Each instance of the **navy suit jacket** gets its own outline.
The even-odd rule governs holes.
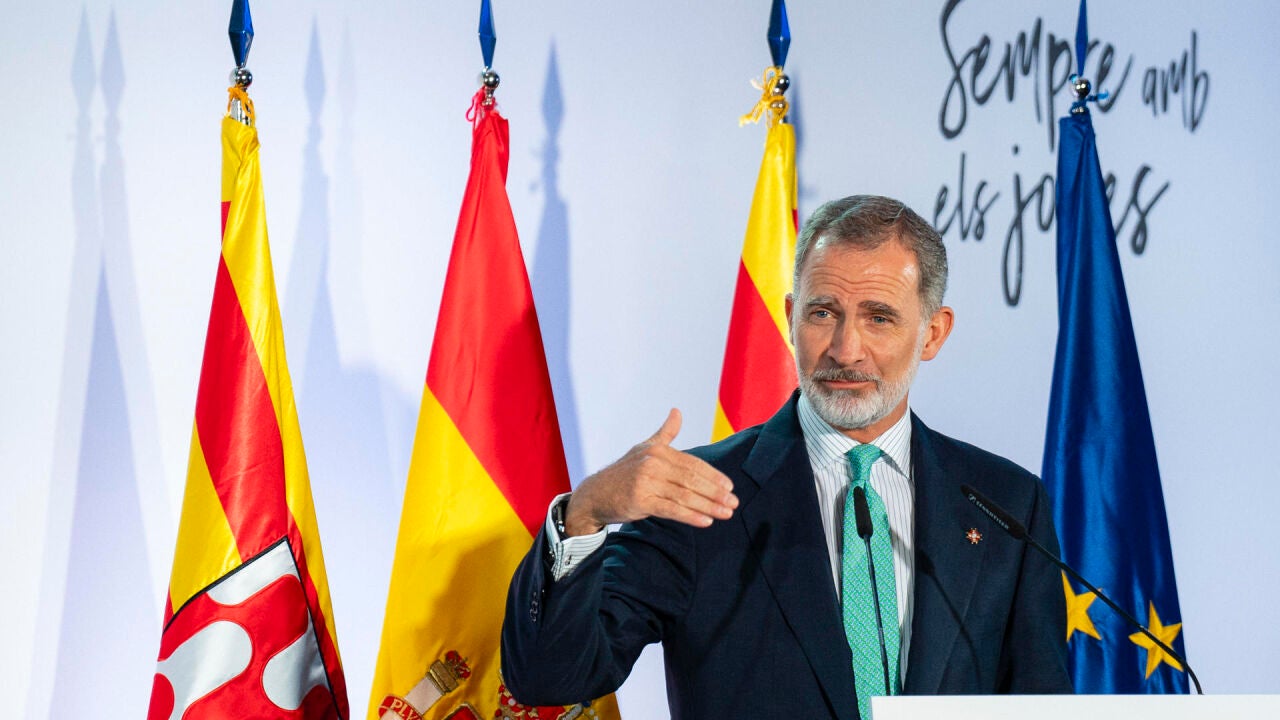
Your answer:
[[[502,637],[502,664],[505,684],[522,703],[540,705],[569,704],[610,693],[623,682],[645,644],[662,642],[671,718],[748,717],[858,718],[851,654],[844,633],[811,467],[792,398],[770,421],[715,444],[690,451],[727,474],[741,503],[733,517],[703,529],[654,518],[625,526],[571,574],[554,583],[546,566],[546,537],[540,534],[511,582]],[[967,482],[1021,520],[1036,539],[1055,553],[1059,548],[1044,487],[1036,477],[1007,460],[932,431],[913,415],[912,457],[915,492],[915,580],[911,643],[903,692],[910,694],[1024,693],[1072,692],[1066,666],[1065,601],[1058,569],[998,528],[963,496],[959,485]],[[966,536],[973,527],[983,535],[975,545]]]

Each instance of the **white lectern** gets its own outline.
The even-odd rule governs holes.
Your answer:
[[[1280,695],[1096,695],[1024,696],[900,696],[871,698],[872,720],[1275,720],[1280,717]]]

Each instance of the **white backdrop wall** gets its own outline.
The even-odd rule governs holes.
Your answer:
[[[118,718],[145,714],[186,468],[195,393],[218,250],[219,118],[225,106],[228,2],[6,2],[0,27],[0,72],[8,87],[0,184],[0,546],[8,568],[0,603],[1,716],[42,718],[71,706]],[[672,405],[684,409],[683,444],[701,444],[709,435],[733,285],[764,129],[735,123],[757,98],[748,81],[765,67],[768,2],[495,2],[500,103],[513,128],[509,190],[539,306],[574,482],[652,432]],[[1088,73],[1096,78],[1110,48],[1109,104],[1094,111],[1104,171],[1117,176],[1112,200],[1163,476],[1189,656],[1209,692],[1279,692],[1280,633],[1269,617],[1280,586],[1274,441],[1280,248],[1275,242],[1280,75],[1275,72],[1280,8],[1264,0],[1223,3],[1094,0]],[[480,66],[476,2],[258,2],[252,56],[269,222],[289,352],[353,709],[366,706],[416,412],[469,154],[470,126],[464,117]],[[1065,112],[1075,0],[846,2],[792,1],[793,44],[788,65],[798,134],[802,216],[823,200],[862,191],[899,196],[946,231],[958,325],[941,357],[922,369],[911,404],[932,425],[1039,469],[1056,330],[1052,186],[1056,118]],[[660,653],[647,652],[619,697],[629,718],[664,717]]]

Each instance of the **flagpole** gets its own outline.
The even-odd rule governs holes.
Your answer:
[[[772,63],[754,84],[760,95],[751,110],[740,118],[739,125],[758,122],[763,116],[767,129],[764,150],[750,208],[730,314],[712,432],[712,441],[722,440],[733,433],[767,420],[796,388],[796,374],[784,309],[785,296],[790,292],[796,233],[795,129],[785,120],[790,106],[785,96],[791,81],[783,70],[792,38],[784,0],[773,0],[766,36]]]
[[[1107,605],[1140,631],[1156,645],[1181,663],[1195,686],[1197,694],[1204,695],[1198,678],[1184,657],[1150,631],[1145,624],[1139,621],[1076,571],[1064,563],[1060,563],[1061,568]],[[1086,13],[1084,0],[1082,0],[1078,23],[1077,52],[1078,74],[1071,77],[1072,87],[1076,97],[1069,112],[1074,116],[1089,115],[1087,103],[1105,99],[1109,93],[1091,94],[1092,88],[1091,82],[1083,76],[1084,53],[1082,49],[1087,47]],[[1027,540],[1043,554],[1050,554],[1034,540],[1028,536]]]
[[[222,175],[220,248],[195,406],[190,455],[148,718],[181,717],[192,720],[232,717],[291,717],[300,720],[349,720],[349,706],[315,510],[287,360],[269,243],[253,104],[245,91],[252,79],[245,65],[254,34],[247,0],[234,1],[229,31],[235,61],[226,114],[221,120]],[[248,663],[249,658],[271,658],[267,665]]]
[[[536,308],[506,186],[510,135],[494,96],[500,80],[492,65],[496,34],[489,0],[482,0],[478,31],[484,66],[465,117],[472,123],[471,161],[441,295],[405,489],[368,714],[369,720],[417,720],[448,717],[454,720],[516,720],[543,719],[618,720],[616,702],[612,695],[568,707],[534,707],[521,704],[508,690],[502,676],[501,633],[510,579],[546,521],[548,508],[556,497],[571,491]],[[484,323],[476,321],[475,308],[485,306]],[[501,348],[493,344],[494,332],[502,338]]]
[[[1083,75],[1089,43],[1086,2],[1081,0],[1075,40],[1075,73],[1069,78],[1076,97],[1067,116],[1059,119],[1058,162],[1055,188],[1059,325],[1041,476],[1053,502],[1062,560],[1108,590],[1112,599],[1095,592],[1076,592],[1066,572],[1062,576],[1067,615],[1068,664],[1076,691],[1089,694],[1187,692],[1187,676],[1201,693],[1200,683],[1186,662],[1185,642],[1179,604],[1155,444],[1120,260],[1088,104],[1104,98]],[[1125,610],[1115,615],[1089,613],[1090,604],[1098,597]],[[1136,634],[1120,620],[1146,612],[1147,621]]]
[[[484,94],[482,103],[485,108],[492,108],[495,102],[494,93],[500,83],[500,77],[492,68],[494,51],[496,46],[496,37],[490,0],[482,0],[478,33],[484,66],[480,79]]]
[[[238,95],[242,95],[252,83],[253,77],[247,66],[247,60],[254,36],[252,21],[248,0],[234,0],[228,32],[236,65],[229,76],[232,86],[239,89],[240,93],[234,94],[230,102],[229,114],[231,118],[248,126],[253,126],[253,117],[251,105],[246,110],[246,104]]]
[[[778,70],[778,76],[771,92],[777,97],[770,102],[770,108],[776,115],[776,122],[785,123],[788,104],[784,96],[790,84],[790,79],[783,71],[791,40],[788,17],[784,0],[772,0],[769,26],[767,32],[767,39],[773,64]]]

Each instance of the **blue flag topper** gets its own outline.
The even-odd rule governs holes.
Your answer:
[[[244,67],[252,44],[254,33],[248,0],[233,0],[233,4],[229,26],[229,36],[236,65],[239,69]]]
[[[1088,47],[1087,10],[1086,5],[1086,0],[1081,0],[1076,31],[1075,44],[1077,71],[1076,75],[1083,78],[1085,59]]]
[[[767,35],[773,66],[782,67],[785,63],[791,40],[788,17],[784,0],[773,0],[770,15],[770,20]]]
[[[1074,91],[1077,96],[1071,107],[1071,114],[1088,114],[1087,103],[1106,99],[1110,93],[1106,92],[1091,94],[1092,86],[1089,80],[1084,77],[1084,66],[1089,43],[1086,0],[1081,0],[1080,4],[1075,41],[1075,48],[1077,71],[1070,79]]]
[[[491,68],[496,44],[496,38],[490,0],[482,0],[479,25],[479,37],[485,69]]]

